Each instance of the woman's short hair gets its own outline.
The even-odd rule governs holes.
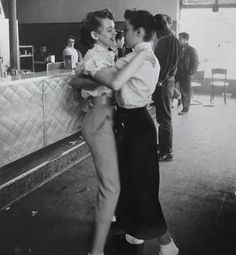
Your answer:
[[[152,39],[154,32],[154,18],[152,14],[147,11],[141,10],[133,10],[127,9],[125,12],[124,17],[127,21],[128,19],[130,23],[134,28],[136,30],[142,27],[145,31],[146,34],[144,38],[144,41],[149,41]]]
[[[86,18],[82,21],[81,32],[81,41],[90,48],[92,48],[94,44],[95,40],[91,37],[91,32],[94,31],[99,32],[99,28],[101,27],[101,20],[107,18],[111,20],[114,20],[114,16],[112,12],[108,9],[104,9],[93,12],[89,12],[86,16]]]

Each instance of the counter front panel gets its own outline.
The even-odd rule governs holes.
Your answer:
[[[80,96],[79,92],[68,86],[73,73],[66,73],[56,75],[33,78],[19,80],[0,83],[0,167],[5,165],[29,154],[75,133],[79,131],[83,114],[82,110],[83,100]]]

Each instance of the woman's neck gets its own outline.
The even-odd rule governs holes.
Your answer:
[[[103,48],[108,50],[109,46],[105,46],[105,45],[99,42],[96,42],[96,44]]]

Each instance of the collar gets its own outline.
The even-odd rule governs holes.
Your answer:
[[[142,51],[140,50],[148,49],[152,50],[152,46],[151,42],[141,42],[139,43],[134,47],[134,51],[137,52]]]
[[[107,48],[103,47],[100,45],[96,43],[94,45],[94,49],[99,52],[104,53],[110,52],[109,51]]]
[[[115,56],[114,52],[110,51],[106,48],[105,48],[100,45],[95,43],[93,48],[98,54],[103,56],[104,57],[108,60],[112,62],[114,62],[114,58]]]

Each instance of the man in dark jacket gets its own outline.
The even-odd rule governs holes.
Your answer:
[[[178,40],[170,29],[172,22],[170,17],[164,14],[155,15],[157,43],[154,51],[159,61],[160,65],[160,71],[158,83],[155,91],[153,95],[153,99],[156,110],[156,118],[159,125],[158,135],[159,141],[159,161],[169,161],[173,159],[173,132],[171,111],[172,99],[174,90],[175,80],[175,75],[180,52],[180,46]]]
[[[181,54],[180,59],[178,65],[176,77],[176,82],[179,82],[179,85],[180,89],[183,108],[179,115],[183,115],[187,113],[189,111],[191,99],[191,85],[192,77],[196,72],[198,68],[199,62],[198,54],[196,50],[188,44],[189,37],[188,33],[183,32],[179,34],[179,40],[181,47]]]

